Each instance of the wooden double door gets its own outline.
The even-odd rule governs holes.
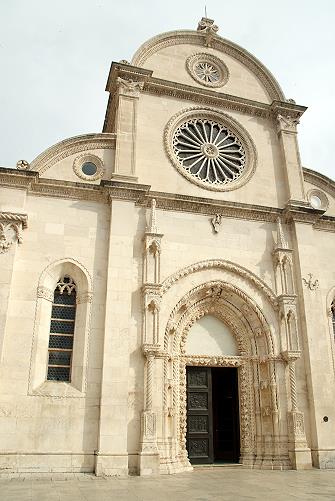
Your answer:
[[[236,368],[216,368],[188,366],[187,371],[187,444],[188,456],[191,463],[196,464],[219,462],[238,462],[240,453],[239,420],[238,377]]]

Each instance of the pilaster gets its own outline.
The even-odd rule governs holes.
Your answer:
[[[157,437],[156,433],[157,421],[157,415],[154,410],[153,393],[153,383],[155,376],[155,371],[156,359],[160,349],[159,322],[159,315],[161,295],[160,294],[161,285],[160,280],[160,264],[161,242],[163,235],[157,230],[156,211],[156,202],[153,198],[151,202],[151,207],[149,221],[144,237],[143,262],[143,317],[142,350],[146,359],[145,366],[145,407],[141,417],[141,439],[140,450],[139,471],[140,475],[147,475],[159,473],[159,455],[157,445]]]
[[[110,92],[110,96],[106,114],[103,132],[116,132],[116,148],[114,168],[112,175],[113,180],[129,181],[136,182],[136,150],[137,118],[138,102],[146,80],[153,72],[132,66],[125,62],[122,63],[113,63],[109,75],[106,90]]]
[[[271,107],[274,113],[275,118],[277,122],[277,131],[282,153],[283,164],[286,176],[288,200],[305,201],[305,194],[304,183],[297,136],[297,127],[300,118],[306,108],[300,106],[296,106],[295,103],[283,103],[274,101]]]
[[[96,454],[96,474],[105,476],[114,475],[128,475],[128,451],[127,444],[128,422],[128,388],[129,366],[129,345],[131,310],[133,287],[133,242],[135,231],[134,202],[112,200],[108,257],[105,322],[101,392],[100,421],[99,431],[98,450]]]
[[[3,345],[5,333],[8,308],[15,258],[17,246],[23,243],[23,229],[27,228],[27,215],[10,212],[0,212],[0,362],[2,358]]]

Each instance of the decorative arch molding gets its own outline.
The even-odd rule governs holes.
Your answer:
[[[88,134],[72,137],[59,142],[47,149],[34,159],[30,164],[30,170],[36,171],[42,174],[55,164],[71,155],[92,150],[101,149],[115,149],[116,141],[116,134],[110,133],[99,133],[95,134]]]
[[[49,286],[53,292],[59,278],[56,279],[59,273],[58,270],[62,268],[63,273],[73,274],[73,277],[77,284],[79,289],[84,289],[87,294],[92,294],[92,278],[88,270],[83,264],[76,260],[72,258],[68,257],[69,258],[63,258],[54,262],[50,263],[42,272],[39,278],[38,284],[38,288],[42,287],[46,288]],[[86,285],[84,282],[86,279]]]
[[[243,64],[256,75],[266,90],[271,100],[285,101],[285,96],[278,82],[269,70],[254,56],[246,50],[234,43],[217,35],[212,38],[211,47],[235,58]],[[190,30],[179,30],[163,33],[150,39],[140,46],[134,55],[131,62],[132,65],[142,67],[150,56],[164,48],[181,44],[188,44],[203,47],[206,39],[202,32]]]
[[[179,280],[189,275],[200,271],[214,269],[222,269],[233,273],[245,279],[255,287],[264,293],[274,309],[278,309],[278,303],[275,295],[271,288],[255,274],[247,269],[230,261],[221,259],[213,259],[211,260],[204,260],[185,267],[179,270],[165,279],[162,284],[161,289],[161,294],[163,295]]]
[[[38,281],[33,334],[31,351],[28,390],[28,394],[42,396],[60,398],[82,398],[86,395],[87,381],[89,348],[91,316],[92,290],[92,277],[84,265],[72,258],[63,258],[48,265],[42,272]],[[77,289],[76,302],[76,310],[71,383],[46,381],[47,366],[47,354],[49,338],[51,311],[54,295],[54,291],[58,281],[63,275],[68,275],[75,281]]]
[[[278,385],[285,385],[285,377],[283,360],[273,341],[270,327],[261,310],[249,296],[232,284],[222,281],[210,281],[192,289],[174,306],[166,325],[163,350],[160,356],[163,360],[163,433],[171,434],[175,430],[175,456],[171,458],[170,445],[160,449],[162,471],[169,470],[168,464],[175,461],[177,470],[190,468],[186,447],[187,418],[186,413],[186,365],[193,365],[216,367],[237,367],[239,375],[241,463],[249,466],[257,464],[261,467],[277,467],[281,469],[290,467],[287,445],[282,444],[280,458],[276,450],[279,433],[279,399],[284,397],[278,393]],[[211,356],[204,354],[190,355],[185,352],[185,345],[189,330],[199,319],[208,314],[214,315],[228,326],[236,339],[239,352],[239,356]],[[166,444],[169,440],[165,435],[162,442]]]

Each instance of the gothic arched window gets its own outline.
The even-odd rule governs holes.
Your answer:
[[[335,337],[335,298],[332,302],[331,307],[332,317],[333,331]]]
[[[64,275],[58,282],[54,292],[54,297],[52,306],[48,352],[48,365],[47,380],[71,382],[71,368],[73,345],[73,340],[75,327],[76,305],[76,285],[70,276]]]

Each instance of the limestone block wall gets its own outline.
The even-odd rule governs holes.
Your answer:
[[[11,194],[12,208],[28,214],[30,228],[25,230],[23,244],[15,248],[15,259],[13,263],[0,372],[1,468],[25,471],[92,471],[94,467],[94,452],[97,447],[98,435],[106,287],[106,265],[109,234],[109,214],[105,205],[92,202],[30,196],[26,197],[25,204],[20,203],[23,192],[18,190]],[[38,298],[37,289],[44,270],[60,261],[70,261],[73,268],[84,269],[92,283],[92,303],[90,307],[90,316],[84,329],[88,337],[87,364],[84,376],[85,382],[81,391],[65,383],[46,382],[39,387],[34,379],[33,371],[36,354],[34,350],[34,337],[43,323],[47,329],[50,319],[38,317]],[[45,365],[48,353],[44,353]],[[80,304],[78,310],[84,305]]]
[[[165,128],[170,119],[177,113],[198,106],[191,103],[176,99],[144,95],[140,96],[138,107],[137,142],[137,175],[140,183],[152,185],[152,190],[169,192],[214,199],[271,206],[282,206],[289,200],[285,185],[285,176],[275,124],[269,120],[255,117],[229,110],[217,108],[216,111],[225,113],[233,118],[243,126],[253,139],[257,153],[257,162],[256,171],[247,184],[236,190],[221,192],[207,190],[191,183],[178,172],[167,156],[163,140]]]
[[[304,355],[306,362],[307,374],[301,374],[302,379],[306,377],[310,401],[312,454],[316,466],[324,468],[334,468],[335,460],[334,393],[335,376],[334,369],[334,334],[331,319],[330,305],[335,295],[335,276],[332,265],[335,248],[333,232],[317,231],[310,225],[297,223],[295,233],[297,241],[298,256],[302,281],[298,291],[301,298],[303,311],[301,318],[303,329]]]

